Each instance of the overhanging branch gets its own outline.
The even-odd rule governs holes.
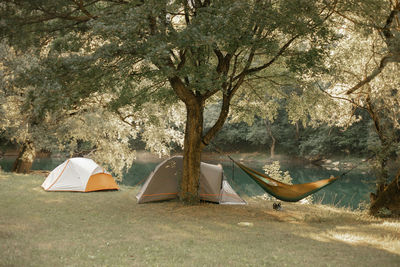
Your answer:
[[[293,41],[297,39],[300,35],[295,35],[290,39],[282,46],[278,52],[271,60],[264,64],[260,66],[252,68],[246,70],[243,74],[246,75],[256,72],[260,71],[268,67],[276,61],[285,51],[293,42]],[[234,79],[238,78],[239,74],[236,78]]]
[[[371,81],[378,75],[382,72],[387,64],[391,62],[400,62],[400,56],[396,57],[390,56],[386,56],[382,58],[378,67],[373,70],[371,74],[366,77],[361,81],[347,91],[346,94],[348,95],[353,93],[359,89],[363,86]]]

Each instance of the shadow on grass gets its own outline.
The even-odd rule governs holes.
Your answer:
[[[279,212],[272,210],[272,203],[265,201],[255,201],[246,206],[228,206],[205,203],[193,206],[184,205],[176,201],[165,202],[142,205],[136,204],[135,196],[138,191],[136,187],[122,186],[120,191],[86,193],[50,192],[39,190],[43,177],[38,176],[3,174],[0,178],[0,265],[29,266],[57,266],[61,265],[86,266],[158,266],[245,266],[287,265],[310,266],[396,266],[400,265],[398,226],[398,222],[371,218],[365,215],[329,207],[312,205],[284,204],[284,211]]]

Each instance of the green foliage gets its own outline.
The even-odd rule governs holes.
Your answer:
[[[272,163],[265,165],[264,165],[263,169],[267,175],[281,182],[288,184],[292,184],[292,178],[290,175],[289,171],[287,171],[283,172],[280,168],[280,164],[279,161],[273,161]]]
[[[19,108],[12,111],[34,114],[34,124],[42,121],[59,122],[67,115],[79,113],[84,125],[69,121],[76,128],[95,124],[99,132],[113,127],[109,136],[100,134],[89,137],[83,132],[68,133],[72,145],[78,138],[96,144],[95,137],[102,136],[101,140],[128,143],[128,139],[138,135],[146,142],[148,148],[160,154],[166,154],[170,145],[182,144],[185,112],[199,102],[200,109],[210,105],[211,115],[205,115],[203,138],[213,129],[219,130],[230,110],[229,121],[216,140],[217,143],[228,142],[271,146],[273,136],[277,142],[277,151],[306,155],[364,152],[375,142],[370,130],[360,126],[348,127],[361,118],[354,115],[355,106],[363,106],[368,99],[363,95],[352,97],[342,96],[345,89],[379,66],[380,54],[396,54],[397,27],[390,27],[394,42],[382,41],[377,34],[383,31],[394,1],[324,1],[288,0],[270,1],[236,0],[188,1],[184,0],[110,1],[35,1],[11,0],[0,4],[0,36],[7,39],[17,55],[24,55],[25,59],[9,68],[19,74],[13,79],[14,87],[22,90]],[[386,67],[379,78],[370,83],[369,98],[391,130],[398,129],[399,98],[388,93],[398,86],[398,66],[394,64]],[[1,84],[8,83],[7,79],[2,79]]]
[[[276,139],[276,153],[295,156],[310,157],[322,157],[356,155],[369,157],[379,146],[379,141],[372,124],[365,112],[358,113],[363,119],[346,128],[328,126],[324,124],[318,127],[300,127],[296,131],[296,126],[288,122],[288,115],[283,108],[276,119],[267,126],[264,120],[258,117],[254,119],[254,123],[249,125],[243,122],[239,123],[227,122],[221,131],[213,142],[221,149],[230,150],[231,147],[237,147],[243,150],[254,150],[268,152],[272,141],[267,128],[268,126]],[[210,126],[212,118],[212,112],[207,112],[205,124]]]
[[[69,92],[67,104],[73,104],[99,90],[114,90],[121,88],[118,100],[121,106],[133,101],[162,101],[166,94],[158,95],[147,88],[166,81],[172,75],[177,75],[190,83],[190,90],[201,92],[219,90],[228,78],[221,74],[216,67],[219,63],[214,52],[216,48],[225,53],[236,53],[235,71],[245,68],[250,50],[254,49],[267,60],[275,56],[284,42],[293,35],[307,35],[311,32],[315,36],[320,33],[312,30],[322,27],[323,22],[318,5],[307,1],[280,1],[273,3],[266,1],[201,1],[194,6],[185,1],[133,1],[118,3],[103,1],[88,3],[83,8],[73,2],[57,1],[12,1],[2,6],[1,12],[4,16],[2,34],[9,37],[12,44],[18,44],[23,33],[32,32],[28,35],[40,41],[45,35],[49,42],[46,63],[54,76],[47,80]],[[306,54],[315,55],[315,47],[299,50],[295,47],[291,51],[293,64],[302,60],[308,67],[312,67],[315,56],[308,57],[307,63],[301,58]],[[10,29],[12,24],[20,25],[20,35]],[[139,86],[143,100],[136,99],[137,93],[131,93],[127,91],[137,91]],[[182,15],[182,9],[188,9],[186,17]],[[29,44],[37,46],[37,42],[26,42],[25,47]],[[147,86],[142,87],[143,79],[147,79]],[[313,43],[312,37],[307,43]]]

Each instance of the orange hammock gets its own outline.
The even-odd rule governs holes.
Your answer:
[[[332,177],[328,179],[319,180],[314,182],[309,183],[299,184],[292,185],[283,183],[271,178],[264,174],[256,171],[236,161],[231,158],[232,161],[237,165],[251,178],[267,192],[276,198],[283,201],[292,202],[296,202],[310,195],[331,184],[336,181],[340,177]]]

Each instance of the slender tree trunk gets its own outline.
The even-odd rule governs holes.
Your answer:
[[[267,118],[265,122],[266,123],[267,129],[267,131],[269,135],[271,138],[272,142],[270,146],[270,157],[273,158],[275,157],[275,153],[276,139],[273,134],[272,131],[272,127],[270,122]]]
[[[296,135],[295,136],[296,140],[299,140],[300,136],[300,132],[299,123],[297,122],[295,123],[296,129]]]
[[[199,201],[198,191],[200,174],[201,154],[203,147],[202,139],[203,129],[203,105],[200,100],[194,105],[186,105],[187,113],[187,119],[185,132],[183,164],[183,171],[181,183],[180,194],[179,196],[182,201],[188,203],[195,203]]]
[[[12,171],[18,173],[29,173],[36,155],[36,151],[33,142],[29,141],[27,141],[21,146],[19,151],[18,156],[13,165]]]
[[[270,134],[272,141],[270,148],[270,156],[271,158],[275,158],[275,150],[276,140],[274,136],[272,134],[272,133]]]

